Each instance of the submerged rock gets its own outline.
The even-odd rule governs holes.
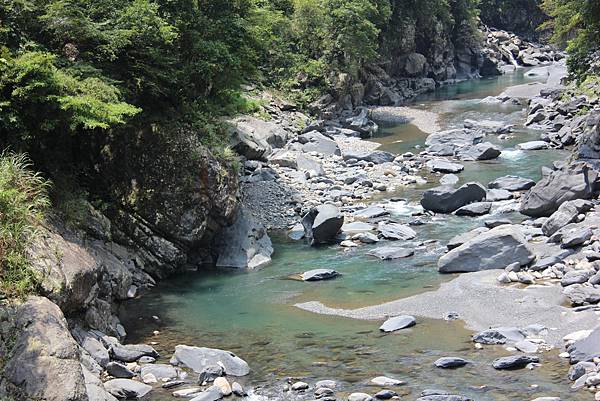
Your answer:
[[[342,227],[344,222],[344,218],[337,207],[333,205],[327,204],[313,208],[303,217],[302,221],[305,231],[305,235],[311,245],[315,245],[328,242],[333,240]]]
[[[385,332],[391,332],[399,330],[413,326],[416,324],[416,320],[413,316],[407,315],[400,315],[402,316],[397,316],[390,318],[383,323],[380,327],[380,331]]]
[[[340,276],[340,273],[335,270],[331,269],[315,269],[302,273],[301,277],[303,281],[318,281],[332,279]]]
[[[503,225],[490,230],[470,239],[466,242],[458,247],[451,250],[438,260],[438,270],[443,273],[470,272],[493,269],[501,269],[510,264],[518,262],[522,266],[529,264],[536,257],[529,248],[526,239],[519,229],[511,225]]]
[[[523,368],[531,363],[539,363],[539,358],[535,356],[519,355],[513,355],[515,356],[502,357],[495,360],[492,365],[496,370],[515,369]]]
[[[250,371],[248,364],[242,359],[230,352],[224,350],[201,347],[196,347],[184,345],[176,345],[175,352],[171,358],[170,363],[175,366],[181,366],[189,368],[193,370],[197,373],[201,373],[207,366],[221,365],[224,369],[226,374],[232,376],[246,376]]]

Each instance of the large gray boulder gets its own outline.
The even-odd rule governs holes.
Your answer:
[[[509,225],[503,225],[483,233],[476,237],[469,240],[460,246],[453,249],[441,257],[438,261],[438,268],[441,273],[472,272],[483,270],[496,269],[502,269],[513,263],[518,263],[522,266],[529,264],[534,258],[534,255],[528,246],[525,238],[521,231],[515,226]]]
[[[12,353],[4,368],[4,375],[6,379],[19,388],[28,398],[52,401],[88,401],[83,369],[79,360],[80,352],[77,344],[69,332],[66,320],[58,306],[47,299],[42,297],[31,297],[18,308],[15,337],[15,341]]]
[[[246,269],[255,269],[270,263],[273,250],[272,243],[265,228],[254,219],[248,211],[241,206],[232,225],[223,229],[216,238],[216,248],[218,255],[216,266],[221,267]]]
[[[328,137],[317,131],[311,131],[298,136],[298,141],[301,145],[300,144],[300,149],[304,152],[315,152],[326,155],[341,155],[341,151],[339,147],[335,141]]]
[[[425,144],[427,146],[430,153],[438,153],[438,150],[448,147],[456,151],[464,147],[474,145],[481,142],[484,137],[483,133],[479,131],[468,129],[452,129],[450,130],[442,131],[431,134],[427,137]]]
[[[305,231],[305,236],[311,245],[315,245],[333,240],[343,225],[344,221],[344,217],[336,206],[330,204],[326,204],[313,208],[303,217],[302,221]]]
[[[397,156],[392,153],[388,152],[375,150],[376,151],[350,151],[344,152],[343,156],[344,160],[352,160],[350,159],[362,160],[376,164],[382,164],[388,162],[392,162],[395,158]]]
[[[233,148],[240,154],[251,160],[266,160],[273,148],[280,148],[285,145],[288,136],[286,131],[281,128],[278,124],[261,120],[250,116],[246,116],[230,121],[234,127],[233,140]]]
[[[440,159],[434,159],[426,162],[426,166],[431,172],[452,173],[456,173],[460,172],[464,170],[464,166],[458,163],[453,163],[448,160]]]
[[[468,161],[479,161],[490,160],[495,159],[499,157],[502,151],[498,146],[488,142],[484,142],[467,147],[458,151],[458,156],[461,160]]]
[[[479,183],[470,182],[465,184],[457,189],[450,186],[442,186],[431,189],[424,192],[421,204],[424,209],[439,213],[451,213],[463,206],[473,202],[478,202],[484,200],[487,194],[486,189]]]
[[[180,366],[189,368],[193,370],[197,373],[201,373],[206,367],[218,365],[224,368],[226,374],[232,376],[246,376],[250,371],[248,364],[242,359],[231,352],[222,350],[202,347],[197,347],[182,345],[176,345],[174,353],[169,362],[175,366]]]
[[[590,210],[594,205],[589,201],[578,199],[572,201],[568,201],[559,206],[558,210],[549,217],[542,226],[543,233],[547,236],[551,236],[559,230],[569,224],[575,221],[580,213],[584,213]]]
[[[523,196],[520,210],[523,214],[534,217],[549,216],[557,210],[561,204],[570,200],[581,199],[591,199],[598,189],[599,173],[586,163],[578,163],[562,170],[557,170],[552,172],[541,180]]]

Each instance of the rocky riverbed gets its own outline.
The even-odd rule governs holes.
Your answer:
[[[378,99],[379,108],[345,106],[338,95],[319,100],[320,119],[311,119],[292,104],[267,94],[261,115],[232,119],[234,149],[244,157],[240,181],[241,208],[233,207],[231,175],[207,156],[203,166],[209,166],[214,204],[173,211],[169,216],[187,223],[173,236],[164,235],[171,227],[157,217],[127,215],[120,228],[106,229],[111,224],[92,208],[95,233],[115,233],[95,241],[63,229],[49,228],[39,249],[66,249],[64,256],[39,252],[38,269],[48,274],[45,291],[50,295],[1,309],[1,344],[12,344],[0,390],[29,397],[60,401],[134,399],[153,400],[188,398],[197,401],[216,401],[224,398],[370,401],[376,399],[416,399],[420,401],[500,400],[509,389],[498,381],[514,382],[523,400],[565,394],[552,381],[574,381],[573,388],[597,392],[600,355],[597,326],[600,241],[598,153],[600,149],[599,99],[570,92],[560,85],[565,64],[554,63],[526,72],[537,84],[508,88],[504,93],[475,100],[483,107],[513,110],[510,120],[471,118],[457,112],[458,121],[444,120],[443,112],[422,107],[394,107],[412,97],[461,80],[438,81],[425,77],[402,80],[386,77],[367,88],[363,99]],[[213,294],[200,299],[201,309],[217,311],[206,319],[199,310],[180,311],[181,298],[171,299],[178,317],[146,311],[140,293],[156,285],[156,279],[213,258],[217,267],[255,270],[258,275],[277,262],[279,242],[274,246],[269,234],[285,234],[286,245],[297,250],[291,267],[254,283],[257,292],[247,293],[247,284],[224,295],[210,285],[197,291]],[[494,73],[558,61],[562,55],[502,31],[486,30],[484,56],[474,68]],[[508,174],[488,180],[466,180],[474,170],[499,168],[517,152],[558,152],[558,148],[572,151],[573,158],[544,167],[539,181]],[[397,153],[377,139],[384,126],[412,125],[427,135],[423,143]],[[429,270],[433,261],[440,273],[462,273],[456,278],[428,275],[398,301],[399,288],[380,294],[397,267],[410,271]],[[345,262],[365,268],[363,256],[387,273],[372,288],[346,287]],[[268,298],[273,291],[281,299],[292,299],[297,308],[268,305],[248,313],[257,298]],[[136,298],[140,310],[134,321],[117,318],[119,303]],[[200,234],[188,217],[200,217],[205,206],[217,211],[204,220]],[[201,324],[204,331],[178,332],[177,319]],[[185,283],[177,286],[177,297],[195,298]],[[526,368],[543,383],[529,383],[527,375],[512,370]],[[312,300],[320,287],[330,295],[324,302]],[[213,245],[211,256],[195,248],[206,241]],[[279,342],[282,330],[295,333],[285,346]],[[358,320],[319,320],[318,313]],[[127,329],[134,326],[132,337],[141,344],[126,344]],[[333,326],[322,343],[317,333],[329,324]],[[411,55],[409,69],[418,68],[422,57]],[[448,226],[453,232],[440,240],[437,229]],[[459,70],[473,68],[465,57]],[[402,349],[407,355],[391,355],[390,349]],[[219,272],[243,280],[245,275]],[[368,281],[367,271],[356,281]],[[297,272],[294,263],[308,268]],[[204,187],[197,199],[206,199]],[[579,392],[572,399],[585,399]]]

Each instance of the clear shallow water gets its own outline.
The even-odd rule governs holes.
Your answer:
[[[311,393],[301,396],[280,392],[287,377],[293,377],[312,383],[320,379],[336,379],[342,384],[338,399],[351,392],[362,391],[373,394],[381,388],[369,386],[368,381],[375,376],[386,375],[406,381],[407,385],[393,389],[406,399],[415,399],[424,388],[435,388],[455,391],[480,400],[528,400],[542,396],[561,396],[566,400],[584,400],[583,394],[569,394],[565,373],[569,366],[554,353],[542,354],[542,367],[533,371],[499,372],[490,367],[491,361],[498,356],[510,354],[499,347],[476,352],[462,323],[420,319],[414,328],[390,335],[383,335],[378,330],[381,321],[362,321],[313,314],[294,308],[295,303],[316,300],[331,306],[350,308],[371,305],[413,295],[434,288],[453,277],[438,275],[435,265],[446,241],[455,235],[482,224],[482,219],[450,216],[426,221],[426,225],[413,227],[418,234],[416,240],[405,244],[417,248],[414,258],[383,262],[364,255],[373,245],[345,251],[337,246],[314,248],[275,237],[275,252],[272,264],[260,271],[246,273],[219,270],[188,273],[165,281],[144,297],[127,303],[122,315],[131,342],[156,342],[156,348],[168,359],[177,344],[217,347],[233,351],[249,362],[253,373],[239,381],[273,400],[312,399]],[[460,126],[465,118],[500,120],[520,125],[524,116],[519,106],[502,108],[482,106],[477,99],[500,93],[505,87],[525,82],[526,78],[520,73],[491,80],[473,81],[447,87],[418,100],[417,106],[439,112],[443,127]],[[507,150],[499,160],[483,163],[466,163],[460,180],[487,182],[505,174],[515,174],[536,179],[540,177],[540,167],[562,157],[554,151],[523,152],[512,149],[517,143],[538,138],[538,133],[519,128],[515,138],[500,144]],[[402,153],[424,143],[426,135],[410,124],[385,129],[378,138],[388,150]],[[289,278],[292,274],[320,267],[333,268],[344,274],[338,280],[306,284]],[[450,355],[463,357],[473,361],[473,365],[456,370],[439,370],[431,365],[438,357]],[[388,204],[396,221],[408,222],[414,205],[398,202]],[[436,185],[438,177],[430,176],[430,184],[404,189],[395,194],[415,203],[424,188]],[[170,399],[168,392],[153,391],[150,400]],[[439,241],[423,247],[422,241],[432,239]],[[152,315],[160,316],[160,323],[152,319]]]

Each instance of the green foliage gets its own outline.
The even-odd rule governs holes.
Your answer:
[[[35,274],[30,268],[26,252],[36,232],[36,228],[44,218],[44,212],[49,205],[47,193],[49,182],[30,170],[30,162],[25,156],[11,153],[1,153],[0,158],[0,293],[5,297],[22,297],[35,289],[37,284],[37,278]]]
[[[541,27],[553,30],[552,39],[557,45],[565,47],[570,56],[568,60],[569,71],[580,82],[586,79],[589,74],[594,73],[589,69],[593,61],[592,54],[600,50],[600,3],[596,0],[543,0],[542,7],[551,18]]]

